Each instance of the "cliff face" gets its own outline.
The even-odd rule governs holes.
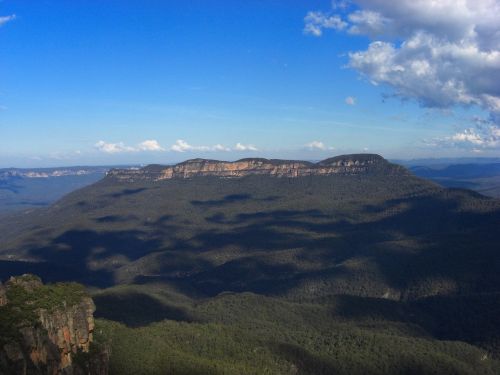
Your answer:
[[[191,178],[199,176],[214,176],[224,178],[237,178],[252,175],[266,175],[276,177],[286,177],[290,178],[317,175],[354,175],[375,173],[382,170],[386,173],[392,174],[397,173],[407,173],[404,168],[390,163],[380,156],[373,154],[361,154],[357,155],[346,155],[330,158],[317,163],[312,163],[304,161],[294,161],[256,158],[248,159],[243,159],[233,162],[202,159],[192,159],[173,166],[164,166],[154,165],[139,169],[126,170],[120,169],[115,169],[108,172],[107,177],[127,181],[146,180],[157,181],[178,178]]]
[[[4,304],[0,308],[0,327],[2,334],[0,341],[0,374],[65,374],[70,375],[89,374],[106,375],[107,371],[108,354],[105,349],[96,347],[93,343],[94,317],[95,306],[91,298],[86,294],[81,286],[74,284],[43,285],[39,278],[31,275],[24,275],[9,280],[4,286],[0,286],[4,296]]]
[[[6,305],[7,303],[6,289],[5,288],[0,281],[0,307]]]

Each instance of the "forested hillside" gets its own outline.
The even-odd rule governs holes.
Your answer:
[[[241,178],[197,177],[182,179],[123,181],[110,177],[66,196],[48,209],[37,210],[30,215],[16,214],[0,224],[0,274],[3,279],[12,273],[35,272],[49,281],[73,280],[86,284],[93,291],[102,338],[112,345],[111,372],[118,374],[156,373],[201,374],[286,374],[377,373],[454,374],[496,373],[499,369],[496,359],[500,354],[500,325],[497,318],[500,307],[500,261],[499,246],[500,201],[466,190],[443,188],[400,169],[394,169],[388,164],[371,173],[303,176],[291,178],[250,175]]]

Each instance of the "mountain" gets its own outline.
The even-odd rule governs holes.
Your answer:
[[[435,168],[443,168],[449,165],[457,165],[472,164],[476,165],[487,164],[495,164],[500,163],[500,158],[496,157],[454,157],[450,158],[442,157],[437,158],[433,158],[407,159],[390,159],[394,163],[399,164],[409,168],[416,166],[425,166]]]
[[[40,168],[28,169],[12,168],[0,169],[0,214],[22,209],[30,209],[49,205],[66,194],[72,191],[91,184],[101,179],[105,174],[109,167],[65,167],[63,168]]]
[[[49,207],[26,213],[15,213],[0,222],[0,278],[27,272],[37,273],[49,281],[78,281],[90,287],[96,304],[97,326],[111,341],[110,373],[144,373],[141,364],[148,363],[148,373],[211,374],[288,374],[373,373],[458,374],[497,373],[500,350],[500,325],[496,316],[500,305],[500,262],[499,245],[500,201],[463,189],[446,189],[376,155],[343,155],[316,163],[246,158],[235,163],[197,159],[171,166],[150,166],[133,170],[111,170],[101,181],[71,193]]]
[[[288,177],[321,176],[349,174],[353,175],[362,174],[369,174],[383,171],[388,174],[395,173],[404,173],[401,167],[389,163],[379,155],[364,154],[346,155],[331,158],[315,163],[300,161],[253,158],[243,159],[233,162],[199,159],[192,159],[173,166],[165,166],[153,165],[142,169],[112,170],[106,175],[120,181],[128,181],[132,182],[140,180],[151,181],[158,181],[170,179],[199,177],[204,176],[211,176],[227,178],[235,178],[253,175],[263,175],[277,177]]]
[[[455,164],[449,165],[443,168],[434,168],[417,166],[410,168],[410,170],[421,177],[430,178],[445,178],[464,179],[500,176],[500,163],[494,163],[492,164]]]
[[[446,187],[465,188],[477,191],[485,195],[500,198],[500,163],[472,163],[470,164],[461,164],[421,166],[417,165],[410,168],[411,172],[420,177],[427,178]]]

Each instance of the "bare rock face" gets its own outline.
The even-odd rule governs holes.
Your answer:
[[[145,180],[156,181],[179,178],[183,179],[201,176],[214,176],[224,178],[238,178],[250,175],[266,175],[274,177],[285,177],[292,178],[317,175],[356,175],[382,172],[390,174],[401,173],[408,173],[404,168],[390,163],[380,156],[373,154],[359,154],[357,155],[346,155],[330,158],[317,163],[313,163],[305,161],[296,161],[256,158],[244,159],[232,162],[202,159],[193,159],[171,166],[152,165],[141,169],[131,169],[125,170],[115,169],[108,172],[107,177],[123,181],[132,181]]]
[[[7,287],[18,286],[24,289],[29,292],[33,292],[35,290],[43,286],[43,284],[40,278],[34,275],[24,274],[26,275],[24,275],[20,277],[12,277],[6,282]]]
[[[82,287],[76,284],[65,284],[43,285],[38,277],[31,275],[23,275],[9,280],[3,288],[6,298],[6,303],[0,307],[0,327],[2,334],[0,341],[0,374],[48,374],[53,375],[60,374],[71,375],[90,374],[107,375],[108,353],[104,347],[98,347],[93,343],[94,317],[95,306],[91,298],[87,295]]]
[[[7,298],[6,292],[6,288],[3,286],[1,282],[0,283],[0,307],[6,305],[8,301]]]

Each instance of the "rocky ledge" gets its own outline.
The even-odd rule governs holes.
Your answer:
[[[11,278],[4,285],[0,284],[0,374],[21,374],[54,375],[58,374],[71,375],[89,374],[106,375],[108,366],[108,354],[105,346],[96,344],[93,340],[95,305],[82,286],[75,283],[44,285],[38,277],[33,275],[25,275]]]
[[[144,180],[157,181],[171,179],[183,179],[201,176],[214,176],[224,178],[237,178],[252,175],[266,175],[276,177],[285,177],[289,178],[318,175],[354,175],[380,173],[395,174],[408,173],[403,167],[390,163],[381,156],[374,154],[354,154],[333,157],[316,163],[304,161],[285,160],[254,158],[243,159],[232,162],[203,159],[193,159],[171,166],[151,165],[138,169],[112,169],[107,174],[108,178],[124,181],[132,181]]]

